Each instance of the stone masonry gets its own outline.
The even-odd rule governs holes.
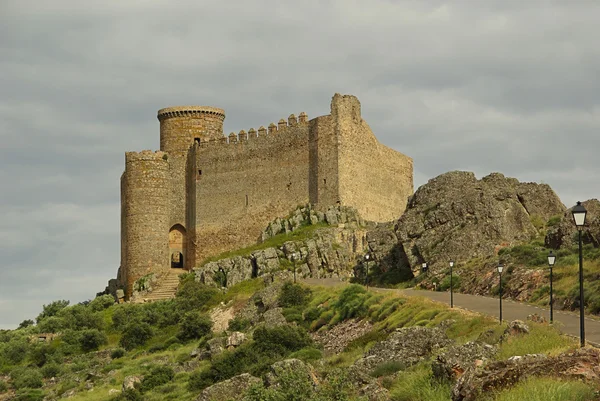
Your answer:
[[[379,143],[366,122],[362,119],[360,102],[355,96],[335,94],[332,100],[330,114],[309,120],[304,111],[297,117],[293,114],[274,125],[223,135],[224,111],[215,107],[197,106],[169,107],[158,111],[160,126],[160,151],[127,152],[125,170],[121,178],[121,264],[117,278],[118,284],[130,297],[134,280],[151,273],[161,274],[170,268],[192,269],[205,259],[227,250],[250,245],[260,241],[263,229],[275,218],[284,216],[299,205],[309,203],[319,210],[325,210],[330,206],[349,206],[355,208],[366,221],[385,222],[398,219],[405,209],[408,197],[413,193],[413,159]]]

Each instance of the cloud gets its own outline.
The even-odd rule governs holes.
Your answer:
[[[310,0],[300,3],[265,0],[246,2],[190,1],[177,2],[136,0],[118,2],[65,0],[48,2],[5,0],[0,5],[0,85],[4,97],[0,98],[0,183],[2,187],[0,231],[0,327],[13,327],[25,318],[37,316],[42,304],[62,297],[77,302],[94,296],[115,273],[119,263],[119,179],[124,163],[124,151],[159,148],[157,109],[180,104],[212,105],[226,109],[225,132],[254,129],[305,110],[310,118],[328,113],[331,96],[336,92],[356,94],[361,101],[363,116],[382,142],[414,158],[416,187],[444,171],[460,169],[473,171],[480,177],[496,170],[525,181],[548,182],[567,204],[598,196],[596,150],[600,148],[600,84],[596,76],[600,66],[600,51],[596,45],[600,4],[593,2],[548,2],[488,1],[404,1]]]

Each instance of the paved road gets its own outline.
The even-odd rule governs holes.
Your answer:
[[[454,305],[463,309],[499,318],[499,299],[481,296],[454,293]],[[549,309],[539,307],[525,304],[509,300],[503,299],[503,321],[509,321],[517,319],[526,320],[527,316],[536,313],[544,317],[549,321]],[[571,312],[565,312],[554,310],[554,322],[561,322],[560,329],[565,334],[579,338],[580,332],[580,324],[579,315]],[[395,291],[411,296],[421,296],[450,305],[450,292],[437,292],[422,290],[406,289],[402,290],[384,289],[377,288],[376,291]],[[600,345],[600,320],[585,317],[585,329],[586,341],[597,346]],[[312,284],[327,286],[341,285],[347,284],[334,279],[308,279],[303,281]]]

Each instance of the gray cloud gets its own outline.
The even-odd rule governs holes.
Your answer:
[[[226,109],[225,132],[254,128],[305,110],[310,118],[327,113],[334,92],[357,94],[363,105],[363,115],[382,142],[415,158],[415,185],[454,168],[473,171],[480,177],[496,170],[525,181],[547,182],[567,204],[598,196],[597,180],[600,119],[600,51],[596,45],[600,5],[594,1],[563,2],[481,1],[305,1],[300,4],[265,0],[248,2],[188,1],[173,3],[164,1],[120,2],[61,0],[49,2],[6,0],[0,5],[0,148],[2,194],[0,228],[0,327],[11,327],[39,312],[42,304],[62,297],[77,302],[93,297],[116,272],[119,261],[119,180],[126,150],[158,149],[157,109],[171,105],[190,104],[214,105]]]

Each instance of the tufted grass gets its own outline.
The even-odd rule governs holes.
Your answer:
[[[432,375],[431,365],[426,362],[416,365],[404,371],[398,373],[398,379],[395,381],[390,390],[391,399],[394,401],[450,401],[451,388],[450,384],[436,381]]]
[[[513,356],[529,354],[535,354],[542,353],[552,355],[556,355],[567,350],[577,348],[577,342],[575,339],[561,335],[556,328],[547,325],[539,324],[532,322],[526,322],[530,329],[529,334],[515,336],[509,337],[507,341],[503,342],[496,357],[497,360],[503,360]]]
[[[531,378],[522,382],[511,388],[495,394],[485,399],[485,401],[521,401],[525,400],[530,401],[587,401],[596,400],[595,389],[589,385],[579,381],[565,381],[554,378]]]

